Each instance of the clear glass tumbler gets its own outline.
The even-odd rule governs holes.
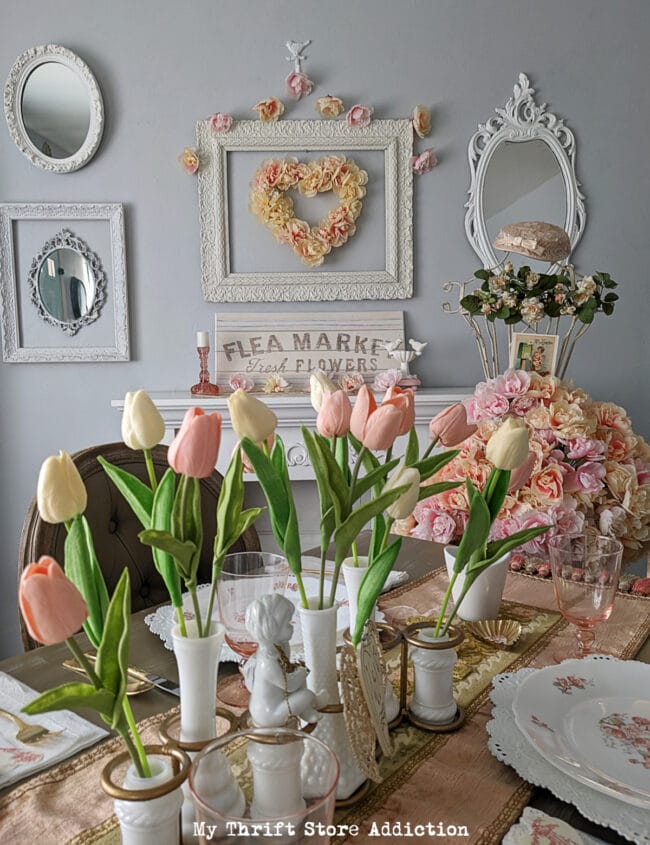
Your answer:
[[[335,806],[335,795],[339,774],[339,764],[336,756],[324,743],[303,732],[281,728],[257,728],[225,736],[211,743],[195,757],[190,771],[189,784],[195,809],[195,835],[200,843],[239,845],[253,845],[272,842],[278,845],[327,845],[333,833],[332,824]]]
[[[568,534],[554,537],[549,540],[549,549],[555,593],[559,608],[564,617],[577,628],[577,647],[572,652],[563,652],[560,658],[583,657],[592,653],[595,639],[594,628],[608,619],[612,611],[621,567],[623,547],[619,540],[595,534]]]

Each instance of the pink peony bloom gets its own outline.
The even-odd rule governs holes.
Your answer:
[[[499,386],[495,385],[496,392],[500,392],[509,398],[519,396],[526,394],[530,386],[530,376],[528,372],[521,370],[508,369],[504,374],[495,379]]]
[[[294,100],[299,100],[304,96],[308,96],[313,89],[314,84],[305,74],[294,71],[287,76],[286,81],[286,86],[287,96]]]
[[[494,420],[500,418],[509,411],[509,403],[506,397],[487,388],[476,392],[475,396],[468,401],[469,407],[466,405],[468,412],[468,421],[475,422],[486,420]]]
[[[534,408],[538,406],[540,400],[531,396],[526,395],[524,396],[516,396],[510,404],[510,413],[515,416],[524,417]]]
[[[575,503],[571,504],[571,497],[567,497],[564,501],[548,511],[555,522],[555,527],[550,530],[549,535],[553,536],[557,534],[582,533],[585,521],[585,514],[575,508]]]
[[[589,461],[597,461],[604,460],[605,444],[601,441],[580,436],[569,440],[566,445],[567,450],[566,454],[567,458],[574,460],[585,459]]]
[[[531,511],[521,519],[521,529],[527,529],[540,526],[553,526],[554,522],[553,517],[549,514],[542,511]],[[531,555],[544,555],[546,552],[547,532],[529,541],[521,547],[524,552]]]
[[[492,541],[505,539],[521,529],[520,520],[513,516],[508,516],[501,519],[497,519],[492,526],[490,533],[489,540]]]
[[[416,156],[411,156],[411,164],[413,172],[417,175],[422,175],[432,170],[438,163],[437,158],[432,148],[426,148],[423,152]]]
[[[417,517],[418,523],[411,532],[411,536],[422,539],[443,544],[449,543],[453,540],[457,533],[457,526],[455,521],[451,515],[446,513],[440,513],[430,508],[419,508]]]
[[[232,375],[229,380],[229,385],[233,392],[239,389],[249,392],[254,388],[254,381],[244,375]]]
[[[377,391],[385,391],[391,387],[395,386],[402,378],[401,369],[395,368],[378,373],[375,377],[373,384],[373,389]]]
[[[576,469],[567,473],[564,480],[564,489],[568,492],[583,492],[592,495],[600,491],[604,486],[604,480],[606,473],[606,469],[601,463],[591,462],[586,462]]]
[[[229,131],[232,125],[233,121],[232,117],[226,113],[217,112],[207,119],[212,130],[217,133],[224,133]]]
[[[347,126],[355,128],[366,128],[370,123],[374,108],[370,106],[360,104],[356,104],[347,112],[346,117]]]

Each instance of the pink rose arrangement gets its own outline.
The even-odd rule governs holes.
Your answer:
[[[595,401],[582,390],[556,378],[523,371],[509,370],[502,375],[478,385],[473,395],[464,403],[469,423],[475,425],[475,431],[460,444],[460,454],[433,477],[434,482],[469,479],[480,485],[489,472],[486,450],[495,431],[504,418],[511,417],[523,420],[529,432],[529,455],[525,463],[512,473],[508,493],[491,531],[495,540],[525,528],[548,525],[550,529],[524,546],[523,552],[546,559],[548,538],[559,534],[579,532],[589,527],[620,540],[626,548],[628,558],[632,559],[650,539],[650,446],[632,430],[631,422],[624,409],[612,403]],[[413,536],[442,543],[454,543],[461,537],[468,518],[469,508],[463,489],[458,487],[418,502],[409,524],[404,526]],[[434,419],[430,427],[444,445],[445,439],[436,428]]]
[[[217,133],[226,133],[232,128],[233,119],[230,114],[218,112],[208,117],[208,122],[212,130]]]
[[[287,96],[294,100],[299,100],[304,96],[308,96],[313,89],[314,83],[303,73],[294,71],[286,77],[286,84]]]
[[[350,108],[346,115],[346,121],[348,126],[354,128],[366,128],[370,123],[374,108],[370,106],[360,104],[356,104]]]

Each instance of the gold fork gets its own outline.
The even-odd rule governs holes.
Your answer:
[[[35,724],[29,724],[13,713],[4,709],[0,708],[0,714],[12,720],[19,728],[15,738],[16,740],[25,744],[30,744],[38,742],[43,739],[60,735],[63,731],[53,731],[41,725]]]

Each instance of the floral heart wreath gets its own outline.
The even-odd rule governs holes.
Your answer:
[[[315,161],[301,163],[295,158],[266,160],[256,172],[251,185],[250,210],[262,224],[270,228],[279,243],[289,245],[307,266],[319,266],[331,249],[343,245],[356,232],[355,222],[361,214],[362,200],[366,193],[367,173],[359,168],[353,160],[342,156],[331,155]],[[305,197],[314,197],[318,193],[333,191],[341,202],[316,226],[310,226],[307,222],[295,217],[293,201],[285,192],[296,187]]]

